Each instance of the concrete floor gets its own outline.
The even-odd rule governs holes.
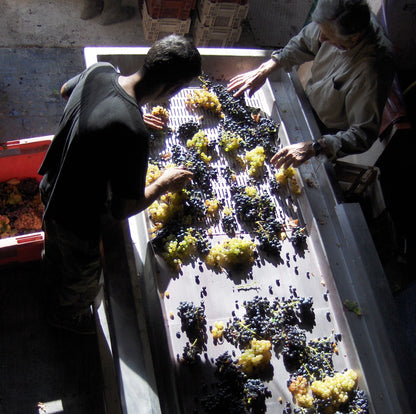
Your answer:
[[[3,0],[0,5],[0,46],[13,48],[32,47],[61,48],[81,48],[88,45],[110,45],[114,46],[145,45],[138,7],[138,0],[122,0],[122,5],[135,7],[136,11],[136,16],[127,21],[113,25],[107,26],[100,25],[100,16],[86,21],[79,18],[84,0],[67,0],[63,1],[43,0],[32,1],[28,0]]]
[[[85,22],[79,18],[83,0],[1,0],[0,5],[0,142],[53,134],[58,124],[65,102],[59,97],[59,90],[63,82],[84,68],[83,46],[146,46],[137,0],[122,0],[123,5],[132,5],[137,11],[131,20],[109,26],[101,26],[99,17]],[[31,414],[59,412],[59,403],[66,414],[100,414],[104,412],[102,400],[103,384],[98,356],[96,338],[81,338],[71,335],[64,335],[48,328],[44,320],[39,281],[39,262],[1,268],[0,292],[0,414]],[[415,339],[415,283],[411,290],[398,296],[398,305],[404,316],[404,324],[410,326],[409,338],[413,344]],[[245,30],[236,47],[257,48],[249,29]]]
[[[0,4],[0,142],[53,134],[58,124],[65,103],[58,94],[62,84],[85,67],[83,52],[84,46],[149,46],[145,39],[141,23],[141,16],[137,0],[122,0],[122,6],[132,6],[135,10],[135,15],[129,20],[109,26],[100,25],[101,15],[86,21],[79,18],[84,0],[67,0],[63,1],[41,0],[34,1],[30,0],[3,0]],[[244,30],[236,47],[257,47],[249,30]]]
[[[86,22],[80,19],[82,0],[53,1],[49,0],[1,0],[0,5],[0,142],[54,134],[59,122],[65,102],[59,95],[60,86],[72,76],[85,68],[83,50],[84,46],[147,46],[142,29],[137,0],[122,0],[122,4],[133,6],[136,11],[134,18],[124,22],[108,26],[100,25],[100,16]],[[9,265],[1,268],[0,275],[0,414],[43,414],[64,412],[68,414],[101,414],[105,413],[104,398],[111,398],[112,392],[104,379],[98,349],[100,338],[79,336],[55,330],[46,324],[40,284],[40,262],[30,262],[23,264]],[[250,34],[246,32],[242,35],[242,45],[253,47]]]
[[[68,333],[51,328],[46,324],[40,282],[40,262],[29,262],[23,265],[6,266],[1,269],[0,290],[0,414],[45,414],[49,413],[90,414],[101,414],[105,413],[103,394],[103,380],[96,336],[82,336]]]

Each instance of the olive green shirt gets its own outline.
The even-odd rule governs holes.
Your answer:
[[[383,110],[393,79],[392,47],[376,18],[372,16],[371,24],[364,36],[356,46],[348,50],[342,50],[326,42],[319,42],[320,29],[317,24],[313,22],[303,28],[300,33],[291,39],[283,49],[273,52],[271,57],[281,65],[285,71],[289,72],[293,67],[308,61],[314,61],[311,70],[311,76],[305,88],[306,94],[310,103],[323,125],[322,136],[329,151],[334,158],[350,154],[363,152],[369,149],[378,136]]]

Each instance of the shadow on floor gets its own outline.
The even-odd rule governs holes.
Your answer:
[[[40,278],[40,262],[30,262],[23,264],[5,266],[1,269],[0,286],[0,414],[32,414],[62,412],[66,414],[101,414],[105,412],[103,401],[103,384],[96,336],[82,336],[57,330],[46,324],[42,301]]]

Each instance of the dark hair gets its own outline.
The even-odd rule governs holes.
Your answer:
[[[318,23],[333,23],[341,36],[348,36],[365,31],[369,24],[370,20],[370,10],[366,0],[319,0],[319,1],[312,15],[312,20]]]
[[[195,77],[201,74],[201,57],[197,49],[191,41],[182,36],[173,34],[161,39],[155,42],[148,52],[145,57],[143,66],[140,71],[144,79],[150,82],[161,84],[169,84],[171,85],[185,83],[190,81]]]

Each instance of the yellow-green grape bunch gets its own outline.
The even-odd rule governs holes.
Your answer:
[[[194,148],[200,155],[203,160],[208,163],[211,159],[212,157],[206,155],[207,148],[209,143],[208,137],[206,135],[204,131],[201,130],[196,133],[195,133],[191,139],[187,140],[187,147],[190,148]]]
[[[221,321],[216,321],[214,324],[214,325],[211,330],[212,335],[214,339],[221,340],[223,335],[224,328],[224,323]]]
[[[293,167],[289,167],[286,169],[282,167],[281,166],[275,175],[276,181],[283,185],[286,185],[289,178],[293,178],[295,174],[295,171]]]
[[[296,178],[291,178],[288,182],[288,186],[291,193],[295,195],[299,195],[301,192],[301,190],[297,181]]]
[[[162,173],[159,167],[154,163],[148,163],[148,166],[146,176],[146,186],[147,186],[161,176]]]
[[[194,255],[197,253],[197,238],[193,234],[194,228],[188,228],[182,241],[178,241],[173,234],[166,242],[164,246],[164,251],[162,254],[162,256],[170,267],[174,270],[179,270],[183,262],[190,259]]]
[[[210,112],[214,114],[222,117],[224,116],[221,105],[217,96],[213,93],[208,90],[204,85],[201,89],[194,89],[191,93],[187,95],[185,103],[186,107],[191,110],[202,109]]]
[[[254,198],[258,196],[258,192],[256,188],[252,186],[247,186],[245,189],[245,191],[246,195],[251,197]]]
[[[244,158],[246,164],[248,168],[248,174],[253,177],[259,176],[262,167],[263,167],[266,156],[265,155],[263,146],[258,146],[250,151],[246,151]]]
[[[256,369],[261,369],[268,365],[271,359],[271,342],[268,340],[258,340],[254,338],[250,342],[250,348],[246,349],[243,353],[238,359],[238,364],[243,372],[249,375]]]
[[[282,167],[281,167],[275,175],[276,181],[278,182],[282,185],[286,185],[293,194],[296,195],[300,194],[300,188],[297,182],[295,175],[295,171],[293,167],[289,167],[286,169]]]
[[[230,269],[237,266],[250,264],[254,262],[256,249],[256,244],[249,240],[238,238],[230,238],[213,246],[210,250],[205,260],[207,265],[212,267]]]
[[[172,217],[183,209],[184,199],[188,196],[182,191],[174,193],[168,192],[161,196],[159,200],[154,201],[148,208],[148,212],[151,220],[154,226],[153,232],[159,230],[163,227],[165,223],[169,221]]]
[[[240,143],[244,140],[237,134],[231,131],[223,131],[219,143],[219,145],[223,148],[225,152],[234,152],[240,147]]]
[[[358,379],[357,373],[353,369],[349,369],[342,373],[340,372],[335,373],[332,377],[327,376],[322,380],[313,381],[310,387],[314,396],[321,398],[319,399],[329,400],[331,408],[335,409],[348,401],[349,393],[357,387]]]
[[[216,215],[220,207],[220,203],[218,199],[214,198],[209,198],[211,199],[206,199],[204,203],[206,208],[207,214],[208,216],[213,217]]]
[[[233,209],[227,206],[225,206],[223,210],[223,214],[226,216],[228,216],[232,215],[234,211],[233,210]]]
[[[293,379],[290,383],[288,387],[289,390],[293,396],[296,403],[298,405],[305,408],[309,408],[313,407],[313,397],[310,386],[306,378],[302,376],[298,376],[297,378]]]
[[[160,117],[165,123],[168,123],[170,115],[168,110],[165,108],[159,105],[152,108],[152,115]]]

